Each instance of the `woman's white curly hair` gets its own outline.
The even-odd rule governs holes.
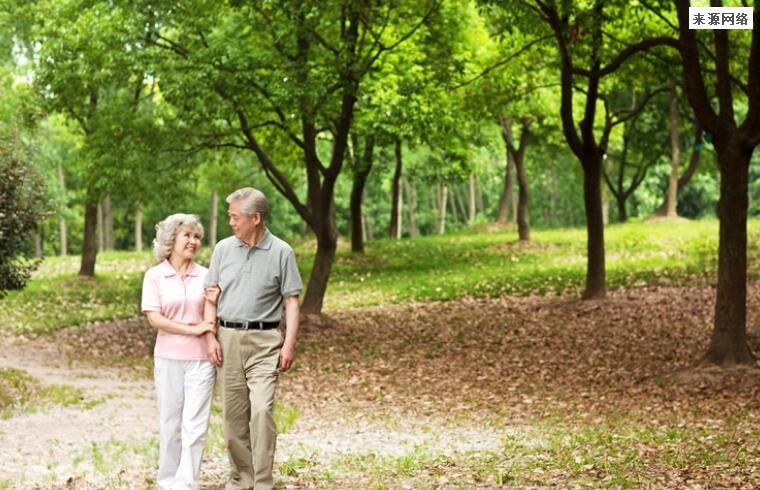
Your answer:
[[[177,213],[169,216],[155,226],[156,232],[156,236],[153,242],[153,247],[157,261],[159,263],[168,258],[171,254],[177,236],[182,228],[191,228],[197,230],[203,239],[204,230],[202,225],[198,216],[190,214]]]

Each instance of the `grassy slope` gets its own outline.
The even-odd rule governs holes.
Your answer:
[[[534,243],[527,245],[516,243],[516,231],[480,228],[449,235],[424,237],[399,241],[383,240],[370,243],[365,256],[354,256],[345,245],[339,249],[326,300],[327,309],[363,306],[394,302],[456,299],[463,296],[492,297],[503,295],[577,291],[583,286],[585,271],[585,229],[537,230],[533,232]],[[0,314],[14,334],[44,333],[59,327],[138,315],[142,275],[151,264],[150,253],[110,252],[99,254],[96,279],[77,279],[78,257],[47,258],[25,291],[10,293],[0,304]],[[651,284],[704,284],[715,280],[718,221],[710,220],[695,222],[635,223],[609,226],[606,231],[608,286],[612,288]],[[751,280],[760,277],[760,219],[749,223],[749,270]],[[296,244],[303,277],[307,279],[313,257],[313,243]],[[209,250],[204,249],[199,262],[208,262]]]

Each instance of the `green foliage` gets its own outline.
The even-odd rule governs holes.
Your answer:
[[[46,203],[42,189],[42,181],[36,171],[20,159],[17,150],[7,147],[7,142],[0,142],[0,298],[8,290],[15,290],[23,288],[37,264],[34,260],[28,259],[28,246],[31,233],[35,231],[39,220],[45,211]]]

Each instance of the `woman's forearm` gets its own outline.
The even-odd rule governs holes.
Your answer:
[[[158,330],[173,334],[192,335],[199,335],[202,331],[201,326],[188,325],[168,319],[157,312],[148,312],[147,315],[149,324]]]

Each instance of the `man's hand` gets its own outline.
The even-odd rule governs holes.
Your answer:
[[[221,347],[218,341],[214,338],[207,342],[208,346],[207,355],[208,360],[218,368],[222,366],[222,354]]]
[[[205,299],[214,305],[217,305],[219,297],[220,297],[221,291],[220,287],[216,284],[212,284],[207,288],[205,290]]]
[[[287,372],[292,366],[294,362],[295,354],[295,347],[288,344],[284,344],[280,351],[279,360],[279,370],[282,372]]]

